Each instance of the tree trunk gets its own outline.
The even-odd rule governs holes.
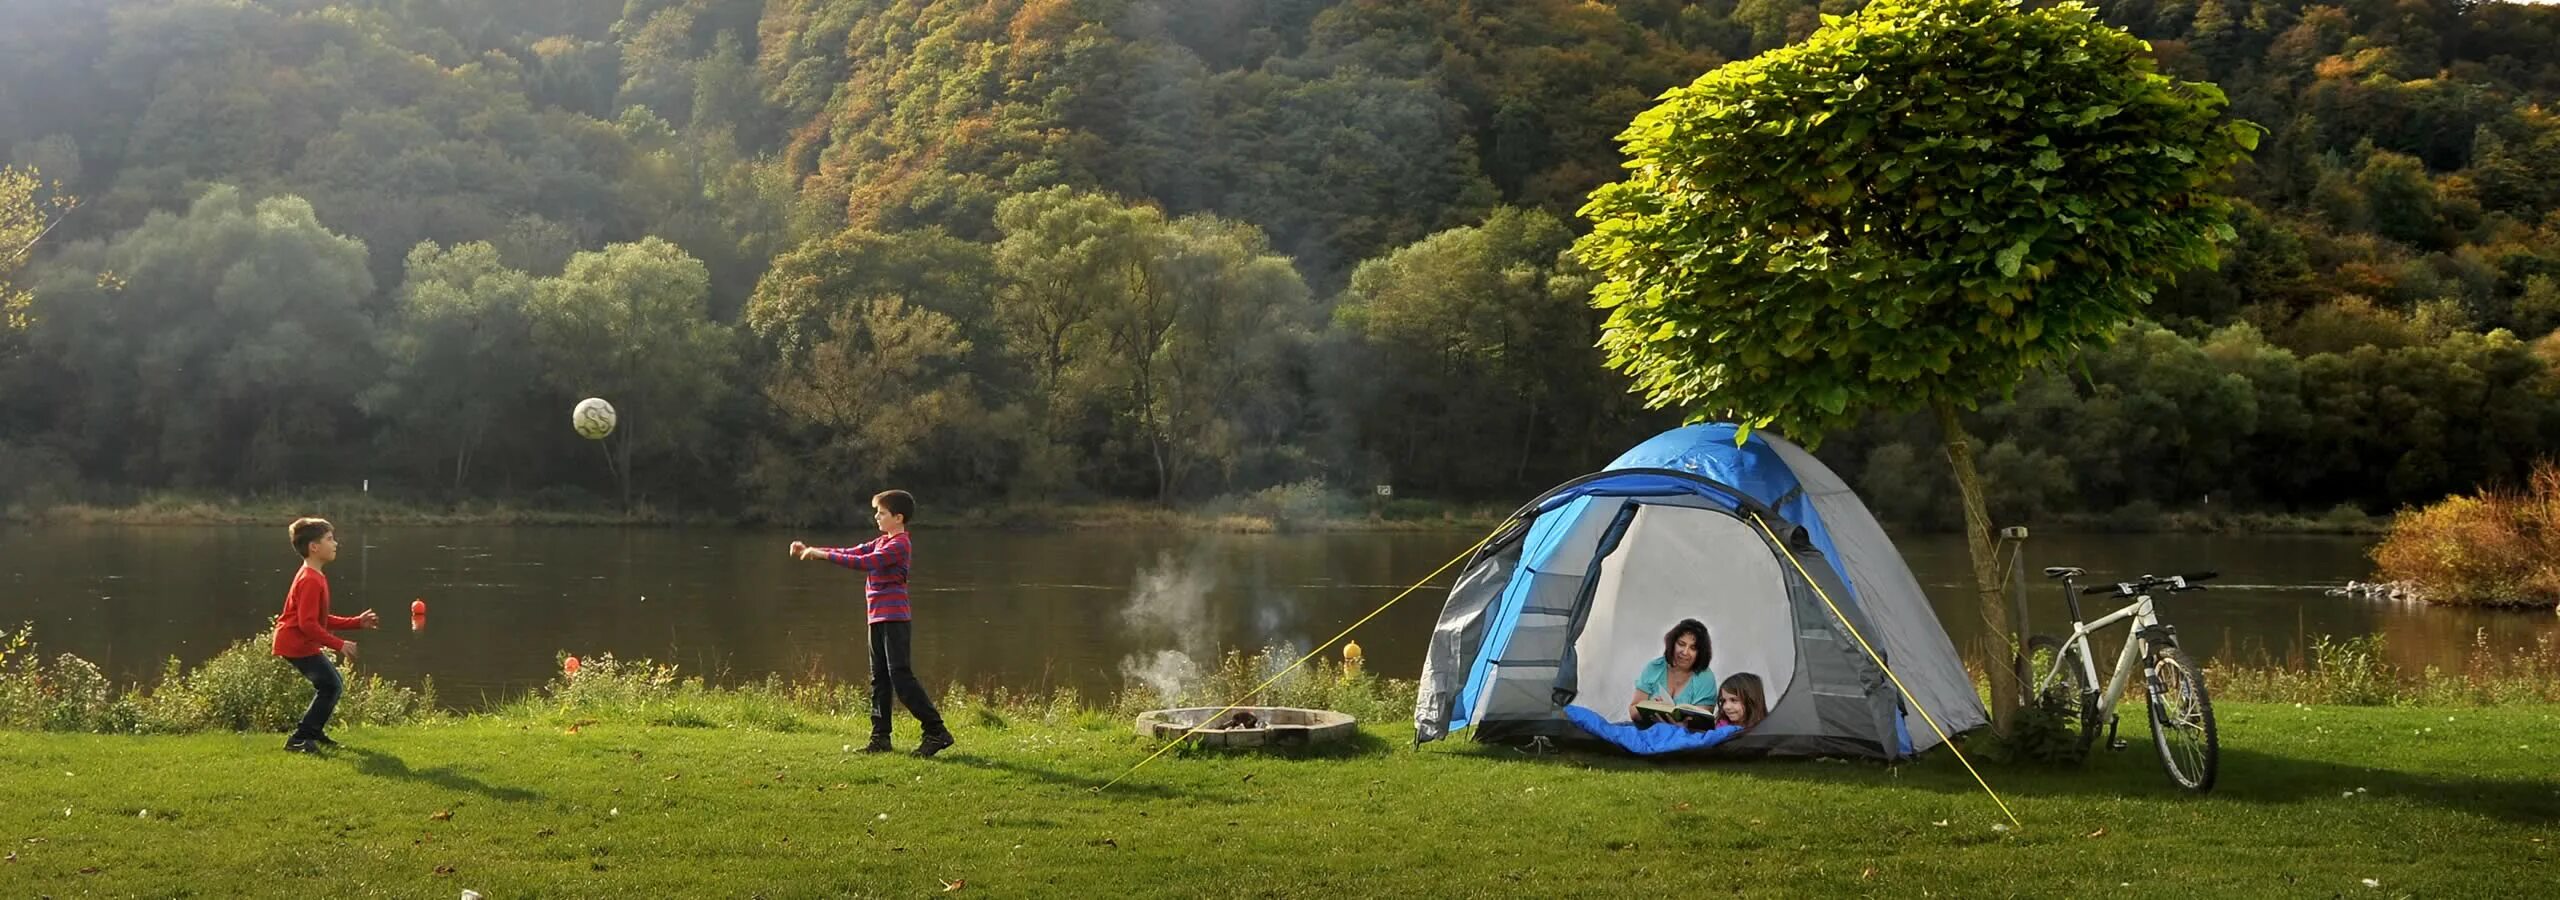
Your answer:
[[[1158,479],[1158,505],[1170,509],[1172,477],[1167,460],[1167,441],[1162,430],[1149,425],[1149,444]]]
[[[1533,392],[1529,397],[1527,411],[1521,437],[1520,451],[1515,469],[1514,482],[1525,482],[1538,425],[1538,396]]]
[[[1987,630],[1979,648],[1991,687],[1992,725],[1994,733],[2006,737],[2021,699],[2023,678],[2019,673],[2017,641],[2008,604],[2003,602],[1992,529],[1982,479],[1976,467],[1971,436],[1964,429],[1953,404],[1941,400],[1935,410],[1962,499],[1965,516],[1965,534],[1978,597],[1978,608]]]
[[[623,515],[627,517],[631,512],[631,496],[633,440],[630,431],[631,423],[625,422],[623,426],[621,447],[619,453],[619,464],[616,472],[621,498],[621,507]]]

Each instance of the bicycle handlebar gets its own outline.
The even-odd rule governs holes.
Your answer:
[[[2218,577],[2218,573],[2209,571],[2182,575],[2164,576],[2145,575],[2133,581],[2094,586],[2082,589],[2081,593],[2085,595],[2105,595],[2132,596],[2151,591],[2156,588],[2165,588],[2171,592],[2203,590],[2202,586],[2195,583]]]

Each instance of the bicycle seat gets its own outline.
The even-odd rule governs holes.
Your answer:
[[[2044,567],[2043,574],[2049,578],[2077,577],[2086,574],[2086,570],[2078,567]]]

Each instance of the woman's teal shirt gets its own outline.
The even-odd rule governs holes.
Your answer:
[[[1691,679],[1671,702],[1675,705],[1691,705],[1713,708],[1717,695],[1717,680],[1711,670],[1701,669],[1693,673]],[[1635,688],[1649,697],[1664,696],[1669,666],[1666,659],[1656,656],[1642,671],[1635,680]]]

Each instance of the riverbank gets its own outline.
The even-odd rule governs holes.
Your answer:
[[[0,835],[7,843],[0,893],[61,895],[482,894],[489,896],[1205,896],[1595,896],[1712,891],[1747,896],[1916,896],[1997,885],[2004,895],[2081,896],[2142,892],[2217,896],[2492,896],[2550,877],[2560,805],[2546,760],[2560,740],[2560,706],[2443,710],[2220,704],[2224,774],[2212,795],[2185,797],[2166,784],[2145,740],[2072,770],[1974,760],[2020,820],[2013,827],[1947,752],[1906,765],[1788,761],[1649,762],[1601,752],[1538,756],[1457,741],[1414,748],[1397,722],[1369,722],[1352,742],[1314,754],[1176,751],[1130,773],[1152,748],[1117,715],[954,709],[958,747],[936,759],[851,754],[869,727],[858,717],[787,715],[731,700],[657,722],[535,702],[496,714],[402,726],[340,728],[345,747],[316,758],[282,753],[273,734],[118,736],[0,732]]]
[[[1308,532],[1486,532],[1516,510],[1516,506],[1400,499],[1373,506],[1351,498],[1301,495],[1283,490],[1177,508],[1132,502],[985,505],[947,510],[928,508],[918,524],[933,527],[1044,531],[1102,528],[1244,534]],[[341,522],[409,526],[507,525],[605,527],[739,527],[766,524],[713,513],[673,513],[646,506],[627,514],[593,506],[548,506],[480,500],[447,504],[405,503],[357,492],[296,497],[217,498],[162,494],[124,505],[67,504],[38,510],[12,509],[4,520],[25,525],[56,524],[150,526],[271,525],[313,513]],[[2320,516],[2222,510],[2175,510],[2140,505],[2113,513],[2060,513],[2028,524],[2041,533],[2106,534],[2114,533],[2380,535],[2388,532],[2393,519],[2342,508]],[[1898,533],[1934,533],[1929,529],[1897,526]]]
[[[364,494],[333,494],[302,497],[215,498],[157,496],[127,505],[68,504],[37,510],[14,509],[4,520],[26,525],[217,526],[281,524],[301,515],[320,515],[344,525],[355,523],[407,526],[745,527],[767,524],[719,514],[676,514],[645,506],[627,514],[594,507],[543,507],[500,501],[467,501],[451,504],[403,503]],[[1514,508],[1401,500],[1371,512],[1335,511],[1316,503],[1306,508],[1269,508],[1280,504],[1249,498],[1178,509],[1131,502],[1068,504],[998,504],[943,510],[928,508],[917,522],[933,527],[1042,531],[1103,528],[1230,533],[1269,533],[1319,531],[1486,531],[1499,524]]]

